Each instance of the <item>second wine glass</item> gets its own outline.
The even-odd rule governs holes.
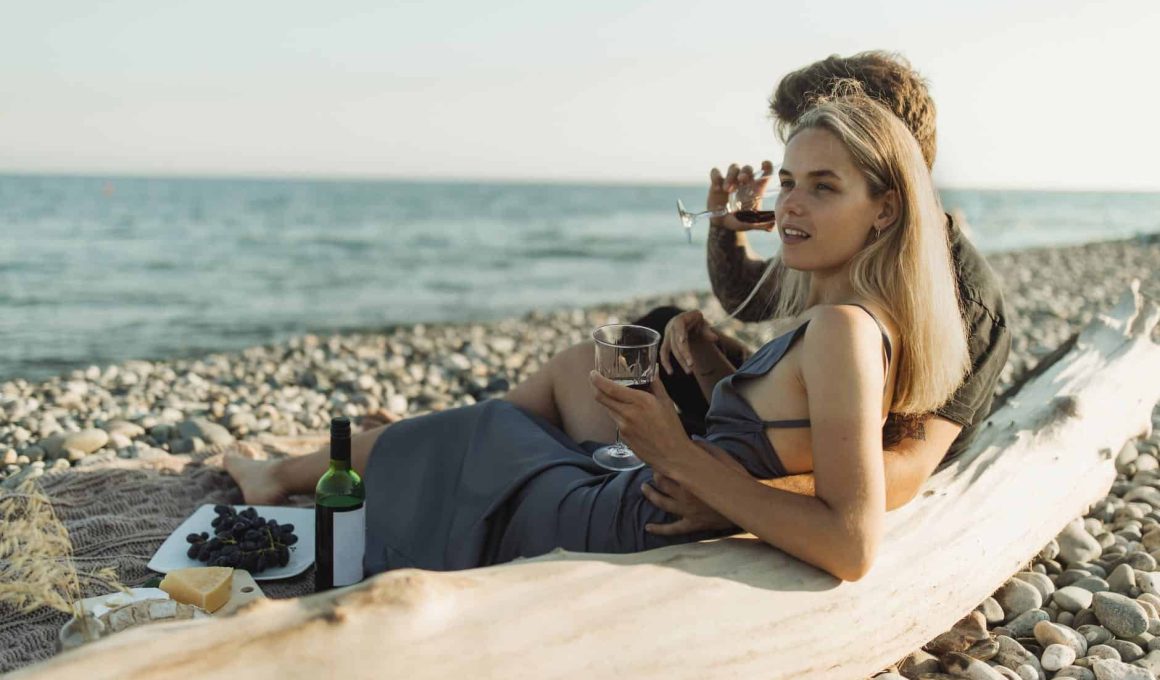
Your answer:
[[[773,220],[773,211],[742,210],[743,206],[765,198],[776,196],[779,192],[780,188],[766,192],[759,196],[743,195],[739,192],[732,192],[726,204],[723,208],[705,210],[698,212],[690,212],[679,198],[677,201],[678,215],[680,221],[686,232],[688,242],[692,244],[692,229],[697,220],[703,217],[723,217],[732,213],[742,221],[753,223],[769,222]],[[753,181],[759,181],[774,177],[779,166],[774,165],[769,174],[762,174],[755,177]]]

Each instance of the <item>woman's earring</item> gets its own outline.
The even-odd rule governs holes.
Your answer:
[[[874,229],[874,239],[872,240],[876,241],[880,238],[881,232],[881,228],[876,226],[872,229]]]

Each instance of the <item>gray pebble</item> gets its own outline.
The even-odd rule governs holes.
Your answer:
[[[1157,680],[1152,672],[1145,669],[1118,661],[1110,660],[1099,660],[1092,665],[1096,680]]]
[[[1013,578],[1009,580],[993,594],[994,599],[998,602],[1009,618],[1013,618],[1025,612],[1041,607],[1043,603],[1043,597],[1036,587],[1025,581]]]
[[[1092,591],[1072,585],[1061,588],[1054,592],[1052,596],[1052,601],[1056,603],[1061,610],[1076,613],[1083,609],[1091,606],[1094,593]]]
[[[1100,623],[1118,637],[1125,638],[1135,636],[1147,631],[1148,622],[1142,607],[1133,600],[1121,594],[1109,592],[1102,592],[1094,594],[1092,608]]]

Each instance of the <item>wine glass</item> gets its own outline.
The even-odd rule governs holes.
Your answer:
[[[740,215],[743,205],[752,203],[758,200],[777,195],[781,191],[779,187],[758,196],[744,195],[740,192],[733,192],[724,207],[716,209],[700,211],[695,213],[688,211],[681,200],[677,198],[678,216],[680,221],[686,232],[688,242],[692,244],[692,228],[698,219],[705,216],[712,218],[717,217],[723,217],[731,213],[736,213],[739,220],[750,222],[769,222],[772,218],[772,211],[744,211],[747,215]],[[762,173],[753,178],[755,182],[775,176],[779,166],[775,165],[769,174]]]
[[[633,389],[647,391],[656,369],[658,349],[661,339],[660,333],[646,327],[627,324],[608,324],[595,329],[592,334],[595,345],[595,369],[604,377]],[[626,471],[643,467],[644,463],[621,439],[619,429],[617,427],[616,442],[595,451],[592,457],[597,464],[614,471]]]

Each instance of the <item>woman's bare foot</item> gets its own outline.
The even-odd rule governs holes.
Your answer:
[[[250,445],[238,442],[236,450],[226,453],[223,460],[223,466],[243,492],[245,503],[260,505],[277,505],[285,502],[289,494],[278,482],[275,473],[278,460],[257,460],[258,451]]]

